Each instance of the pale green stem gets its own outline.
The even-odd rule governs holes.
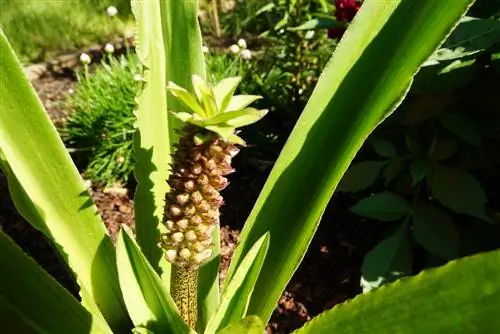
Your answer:
[[[197,298],[198,276],[198,269],[184,268],[175,265],[172,266],[171,287],[171,293],[175,303],[179,310],[182,317],[191,329],[196,330],[197,322]]]

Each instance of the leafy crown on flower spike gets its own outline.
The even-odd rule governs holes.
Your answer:
[[[173,115],[182,121],[213,132],[220,136],[223,140],[237,144],[244,145],[244,141],[237,135],[236,129],[256,122],[265,116],[268,110],[259,110],[248,106],[262,97],[255,95],[234,95],[237,87],[241,80],[241,77],[230,77],[222,80],[214,86],[207,83],[204,79],[197,75],[192,75],[192,82],[194,93],[192,93],[172,82],[168,83],[167,90],[187,107],[190,112],[178,112],[170,111]]]

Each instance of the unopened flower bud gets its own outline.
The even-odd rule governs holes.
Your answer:
[[[242,38],[237,41],[237,45],[242,49],[247,49],[247,45],[246,41]]]
[[[117,8],[113,6],[109,6],[106,10],[107,15],[111,17],[112,17],[116,16],[118,12]]]
[[[114,46],[112,44],[108,43],[107,43],[104,48],[105,52],[109,53],[113,53],[114,51]]]
[[[88,54],[84,53],[83,52],[80,56],[80,61],[85,65],[86,65],[90,64],[91,60],[90,56]]]
[[[234,44],[230,46],[229,50],[234,54],[238,54],[240,51],[240,47],[238,45]]]

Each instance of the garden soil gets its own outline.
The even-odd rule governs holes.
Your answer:
[[[267,328],[268,333],[290,333],[318,314],[360,293],[360,268],[363,257],[380,239],[380,233],[375,226],[347,212],[348,205],[343,199],[334,196],[303,261],[282,295]],[[0,174],[0,227],[19,245],[65,287],[77,297],[78,288],[73,278],[56,256],[50,244],[41,233],[30,226],[17,212],[11,201],[5,177]],[[231,184],[223,193],[226,203],[222,210],[221,247],[222,259],[220,269],[222,282],[225,275],[242,227],[266,179],[269,170],[256,170],[234,175],[230,178]],[[125,224],[134,229],[133,185],[131,189],[104,189],[96,186],[89,189],[112,239],[116,240],[116,235],[121,225]],[[68,114],[62,102],[75,86],[74,79],[66,76],[57,77],[47,74],[34,80],[33,85],[54,122],[62,122]],[[237,171],[240,160],[236,159],[235,163]]]

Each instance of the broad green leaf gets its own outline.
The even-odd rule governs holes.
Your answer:
[[[412,185],[414,186],[423,180],[427,175],[431,168],[429,164],[426,160],[421,159],[417,159],[410,164],[410,171],[412,178]]]
[[[459,237],[452,220],[448,214],[444,210],[428,205],[415,205],[412,210],[412,228],[413,234],[417,242],[421,245],[428,251],[439,256],[444,259],[449,260],[456,259],[459,255]]]
[[[444,61],[457,59],[472,55],[476,55],[488,49],[500,41],[500,21],[492,19],[481,19],[468,16],[464,16],[454,31],[448,38],[440,49],[435,52],[429,61]]]
[[[405,278],[355,298],[319,315],[294,333],[299,334],[333,333],[340,334],[348,333],[365,334],[410,333],[496,333],[500,327],[500,282],[498,278],[500,274],[500,250],[483,253],[453,261],[441,267],[427,270],[414,277]]]
[[[248,314],[255,314],[267,323],[283,291],[304,255],[336,186],[364,141],[376,126],[395,109],[406,93],[413,76],[422,64],[442,42],[471,4],[473,0],[455,0],[452,7],[449,3],[430,0],[404,0],[388,1],[366,0],[345,33],[314,89],[313,93],[272,170],[246,223],[241,235],[240,243],[234,254],[227,277],[231,278],[244,257],[260,236],[269,231],[272,241],[248,309]]]
[[[463,140],[475,146],[480,147],[481,145],[481,133],[478,126],[473,119],[466,116],[454,113],[446,113],[440,117],[441,124],[451,132]]]
[[[91,314],[53,278],[49,275],[34,261],[25,254],[11,239],[0,230],[0,262],[2,266],[2,275],[0,275],[0,320],[2,324],[2,330],[6,333],[79,333],[83,334],[92,333],[113,333],[100,313]]]
[[[0,30],[0,119],[0,148],[4,161],[3,166],[8,165],[10,171],[6,172],[13,194],[21,194],[14,197],[16,207],[25,218],[48,238],[53,241],[57,250],[75,274],[81,289],[83,303],[93,312],[98,312],[94,306],[98,305],[104,316],[114,330],[121,331],[128,330],[130,323],[126,313],[117,280],[114,249],[85,185],[34,90],[28,81],[5,35]]]
[[[361,200],[355,205],[348,210],[363,217],[365,217],[385,221],[396,221],[402,219],[410,212],[410,205],[404,198],[397,194],[385,191],[365,198]]]
[[[431,152],[430,158],[437,160],[437,161],[444,160],[451,158],[457,151],[459,147],[459,142],[457,139],[453,138],[446,138],[448,139],[439,140],[441,141],[437,142],[432,153]]]
[[[189,92],[185,89],[179,86],[172,82],[169,82],[167,86],[167,90],[174,96],[178,98],[190,111],[194,112],[201,117],[208,117],[205,111],[199,103],[195,96]]]
[[[251,295],[253,291],[255,283],[259,274],[269,246],[270,238],[268,232],[257,241],[245,258],[235,274],[224,290],[220,301],[219,306],[207,325],[206,332],[211,333],[217,332],[219,328],[224,327],[243,318],[246,314]]]
[[[262,334],[264,331],[264,324],[260,318],[256,316],[248,316],[248,317],[232,323],[227,326],[221,330],[216,333],[218,334]]]
[[[357,163],[351,166],[344,175],[338,185],[336,191],[343,192],[356,192],[367,189],[369,187],[375,182],[381,170],[388,162],[382,161],[362,161],[364,162]]]
[[[391,158],[396,156],[397,152],[393,144],[389,141],[384,139],[379,138],[374,140],[372,144],[373,144],[374,149],[377,154],[383,157],[387,157]]]
[[[462,170],[458,169],[441,166],[437,166],[433,171],[430,180],[430,184],[432,196],[436,198],[442,204],[457,213],[462,213],[471,215],[480,218],[488,220],[485,211],[486,196],[481,185],[474,176]]]
[[[173,300],[154,269],[142,253],[132,236],[130,231],[127,226],[123,225],[119,233],[116,247],[117,249],[117,263],[120,283],[128,311],[133,322],[136,327],[143,327],[153,332],[160,333],[190,333],[190,330],[181,317]]]
[[[225,78],[218,82],[214,88],[214,92],[216,100],[217,106],[221,113],[225,112],[235,92],[238,85],[241,81],[243,77],[232,77],[230,78]]]
[[[132,330],[132,333],[135,334],[157,334],[151,331],[146,328],[142,327],[137,327]]]
[[[412,256],[407,234],[408,226],[405,221],[395,233],[381,242],[365,256],[361,269],[362,276],[361,283],[364,292],[369,291],[387,282],[391,282],[402,276],[410,273],[412,266]]]
[[[170,154],[174,139],[172,132],[174,125],[181,123],[168,115],[167,110],[176,110],[171,106],[167,106],[167,92],[166,61],[159,1],[132,0],[132,8],[136,22],[136,51],[139,59],[143,66],[143,76],[145,83],[143,89],[136,98],[137,108],[134,113],[136,117],[134,140],[135,164],[134,173],[137,183],[134,200],[137,242],[145,256],[161,276],[169,289],[170,277],[170,265],[162,256],[162,251],[157,244],[159,237],[158,227],[161,222],[164,204],[164,197],[168,187],[167,181],[171,158]]]
[[[214,90],[212,86],[207,83],[204,79],[197,75],[193,75],[192,80],[194,92],[197,94],[198,101],[202,101],[204,110],[209,117],[214,117],[219,113],[219,109],[216,102]]]
[[[235,131],[235,127],[223,124],[218,125],[210,126],[205,126],[205,128],[216,133],[223,138],[226,139],[234,135]]]
[[[394,160],[389,163],[384,169],[383,173],[382,174],[384,178],[385,182],[385,186],[387,187],[391,181],[399,175],[403,169],[404,166],[402,162],[398,160]]]
[[[227,112],[240,110],[245,108],[254,102],[262,98],[261,96],[253,95],[236,95],[231,98],[231,99],[225,111]]]

